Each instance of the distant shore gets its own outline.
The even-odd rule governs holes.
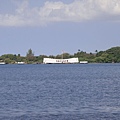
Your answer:
[[[18,55],[14,54],[5,54],[0,56],[0,64],[41,64],[45,62],[43,62],[44,58],[61,59],[67,59],[74,58],[78,58],[79,63],[80,62],[87,61],[89,63],[120,63],[120,48],[119,46],[117,47],[113,47],[107,50],[103,51],[99,51],[95,50],[95,53],[89,53],[79,50],[75,53],[72,55],[68,53],[63,53],[55,56],[53,55],[46,56],[48,55],[43,55],[35,56],[31,49],[29,49],[26,55],[27,56],[21,56],[19,53]]]

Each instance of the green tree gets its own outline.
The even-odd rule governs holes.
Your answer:
[[[34,58],[34,54],[32,50],[33,49],[29,49],[26,55],[26,58],[28,63],[32,63],[33,62],[35,57]]]
[[[98,53],[98,50],[95,50],[96,53]]]
[[[34,56],[33,50],[32,52],[32,49],[29,49],[26,56],[29,57],[33,56],[32,57]]]

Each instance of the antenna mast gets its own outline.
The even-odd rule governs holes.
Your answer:
[[[62,51],[62,58],[63,60],[64,51]]]

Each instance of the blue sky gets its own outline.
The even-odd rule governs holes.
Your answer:
[[[95,52],[95,50],[105,50],[112,47],[120,46],[120,0],[4,0],[0,0],[0,55],[7,54],[20,54],[25,56],[27,51],[31,48],[34,51],[35,55],[39,55],[43,54],[48,55],[54,55],[61,54],[63,51],[72,54],[76,53],[79,49],[83,51],[90,52]]]

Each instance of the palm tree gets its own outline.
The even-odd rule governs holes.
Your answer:
[[[95,50],[96,53],[98,53],[98,50]]]

